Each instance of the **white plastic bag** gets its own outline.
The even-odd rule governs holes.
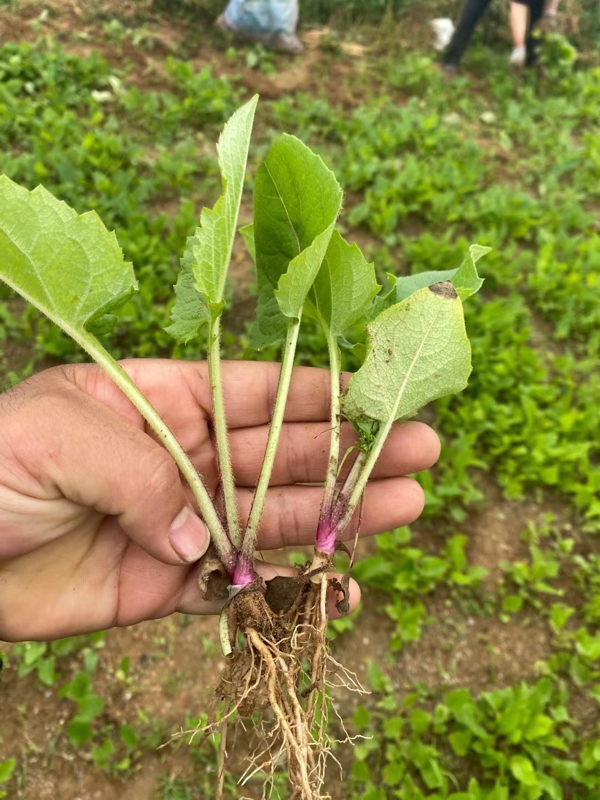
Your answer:
[[[302,51],[302,46],[296,35],[296,28],[298,21],[298,0],[230,0],[229,4],[219,19],[218,24],[241,39],[258,42],[275,49],[291,52],[298,52]]]

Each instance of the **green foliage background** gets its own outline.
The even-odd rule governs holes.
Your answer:
[[[472,240],[494,248],[480,264],[487,283],[466,309],[475,370],[466,393],[437,402],[428,415],[444,441],[440,465],[419,477],[428,498],[423,520],[412,528],[387,532],[356,568],[370,610],[380,607],[378,625],[389,633],[386,657],[370,667],[371,696],[356,709],[350,732],[364,737],[344,759],[349,773],[343,796],[364,800],[479,800],[600,799],[600,487],[598,430],[600,325],[600,69],[591,62],[576,70],[560,39],[546,44],[544,70],[515,78],[506,71],[506,53],[475,47],[467,58],[467,75],[447,87],[429,51],[399,50],[388,33],[371,54],[353,64],[340,51],[341,37],[320,56],[323,75],[341,61],[350,69],[333,90],[284,92],[261,103],[250,175],[277,131],[292,131],[319,152],[335,170],[347,194],[344,222],[348,239],[358,237],[383,276],[457,267]],[[40,182],[80,211],[95,207],[135,265],[142,292],[122,310],[120,324],[106,344],[116,356],[200,357],[197,344],[176,348],[166,334],[179,255],[204,203],[212,204],[219,193],[214,141],[223,122],[250,93],[248,75],[269,78],[290,65],[260,50],[238,51],[224,43],[219,63],[195,68],[182,52],[161,59],[161,79],[157,88],[132,79],[127,46],[152,47],[148,29],[106,21],[98,40],[112,48],[114,59],[76,56],[43,34],[32,44],[7,43],[0,48],[0,171],[30,188]],[[126,780],[168,733],[159,720],[142,715],[116,723],[97,685],[104,670],[103,649],[110,633],[52,643],[26,643],[6,650],[8,668],[35,691],[54,691],[69,721],[57,734],[61,747],[85,757],[92,768]],[[430,629],[442,641],[453,631],[470,642],[470,626],[483,619],[497,631],[542,630],[549,645],[536,662],[519,664],[519,680],[499,685],[491,674],[482,687],[440,670],[436,684],[418,680],[407,686],[397,674],[399,659],[410,659]],[[83,357],[59,331],[0,289],[0,371],[6,384],[18,381],[38,367]],[[484,514],[496,502],[520,519],[506,521],[516,533],[507,562],[482,565],[471,558]],[[210,794],[215,741],[194,753],[187,777],[164,775],[156,792],[164,799],[194,797],[198,787]],[[24,783],[28,754],[0,739],[0,785],[9,795]],[[300,362],[324,365],[325,343],[309,325],[301,336]],[[119,686],[136,687],[136,668],[124,654],[112,678]],[[361,634],[361,616],[332,626],[341,646]],[[344,4],[344,13],[405,11],[408,4]],[[305,17],[324,21],[337,4],[306,1]],[[243,358],[246,342],[244,329],[226,340],[226,355]],[[213,14],[217,3],[197,0],[186,10]]]

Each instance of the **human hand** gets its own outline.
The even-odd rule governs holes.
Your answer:
[[[208,534],[202,520],[192,512],[192,494],[182,482],[177,467],[129,401],[98,366],[76,365],[48,369],[0,396],[0,639],[11,641],[50,639],[163,617],[177,611],[193,614],[216,613],[220,607],[201,598],[195,563],[209,546]],[[329,379],[327,371],[301,367],[294,371],[279,448],[259,533],[260,550],[313,543],[323,489],[307,485],[324,479],[328,451]],[[213,495],[217,492],[216,452],[211,435],[211,399],[206,363],[132,359],[121,364],[175,434]],[[366,492],[360,533],[369,535],[415,521],[423,509],[423,493],[417,482],[402,475],[430,467],[439,455],[439,439],[429,427],[416,421],[397,425],[390,435]],[[232,362],[222,364],[232,457],[242,520],[246,518],[262,462],[279,372],[279,364]],[[265,578],[286,572],[284,568],[258,562],[257,569]],[[352,444],[353,434],[348,423],[343,424],[342,451]],[[359,591],[355,583],[351,588],[351,608],[358,603]]]

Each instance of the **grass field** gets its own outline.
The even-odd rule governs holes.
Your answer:
[[[341,692],[336,702],[356,742],[336,750],[346,777],[331,769],[333,800],[555,800],[600,799],[600,479],[598,434],[600,394],[600,69],[591,61],[576,70],[555,41],[546,49],[543,71],[511,76],[501,50],[476,45],[467,57],[464,75],[447,86],[430,51],[409,42],[427,42],[425,33],[352,31],[345,42],[336,35],[308,32],[308,52],[295,63],[255,49],[238,49],[198,23],[152,14],[75,13],[76,4],[60,4],[44,15],[34,3],[11,3],[0,9],[0,172],[31,188],[41,183],[81,212],[94,207],[117,236],[140,281],[141,295],[127,305],[107,347],[118,356],[200,357],[196,345],[175,348],[163,328],[167,323],[179,256],[204,204],[219,196],[214,142],[221,125],[242,100],[261,92],[250,176],[276,132],[294,132],[333,165],[346,193],[346,233],[374,259],[381,276],[455,267],[472,241],[494,248],[479,265],[487,282],[466,311],[475,368],[467,391],[427,408],[424,417],[440,433],[444,448],[437,468],[419,476],[428,501],[421,521],[365,544],[355,574],[365,590],[359,614],[331,625],[335,648],[372,691],[361,698]],[[0,797],[42,800],[196,800],[213,797],[216,741],[156,748],[206,709],[221,660],[215,620],[181,616],[128,629],[52,642],[1,646],[4,669],[0,684]],[[48,365],[83,358],[59,330],[0,288],[0,380],[7,386]],[[241,244],[234,252],[227,357],[246,357],[246,325],[255,307],[252,267]],[[260,797],[260,780],[236,787],[245,744],[241,735],[233,751],[229,798]],[[322,366],[327,352],[315,328],[301,332],[300,362]],[[284,776],[272,796],[287,798]],[[242,213],[249,222],[250,182]]]

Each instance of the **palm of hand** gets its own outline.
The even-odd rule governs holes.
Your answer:
[[[200,597],[194,565],[182,564],[167,546],[166,525],[161,524],[166,499],[181,491],[179,476],[166,452],[154,443],[140,415],[98,367],[83,365],[47,371],[0,398],[0,635],[8,639],[52,638],[165,616],[176,611],[204,613],[218,610]],[[260,531],[260,546],[265,549],[311,543],[316,526],[321,488],[307,485],[323,479],[328,443],[328,373],[306,367],[295,372],[286,413],[286,419]],[[125,362],[126,370],[168,424],[214,496],[218,486],[217,458],[211,435],[210,386],[205,364],[145,360]],[[262,460],[279,369],[277,364],[238,362],[224,365],[225,391],[232,454],[242,521],[246,518]],[[367,495],[361,531],[371,534],[413,520],[422,509],[422,492],[415,482],[400,475],[430,466],[439,454],[437,436],[420,422],[399,426],[390,439]],[[351,431],[344,429],[345,446],[351,443]]]

